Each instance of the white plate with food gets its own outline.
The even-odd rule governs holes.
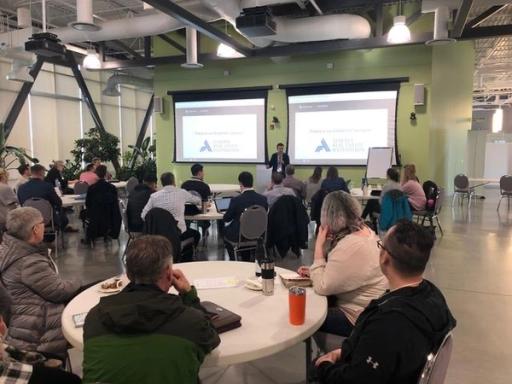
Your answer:
[[[107,293],[107,294],[120,292],[123,287],[123,283],[121,279],[122,278],[115,278],[104,282],[100,284],[98,291],[102,293]]]
[[[256,278],[252,279],[247,279],[244,286],[245,288],[256,291],[262,291],[262,283],[261,278]]]

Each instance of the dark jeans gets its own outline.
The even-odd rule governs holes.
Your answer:
[[[196,230],[189,228],[186,231],[180,234],[180,239],[182,242],[190,238],[194,238],[194,246],[195,248],[198,244],[200,239],[200,233]],[[188,262],[193,261],[193,247],[187,247],[183,249],[182,248],[181,257],[181,262]]]
[[[56,384],[79,384],[83,381],[79,377],[71,373],[55,368],[49,368],[38,364],[33,366],[33,371],[27,384],[45,384],[49,383]]]
[[[362,218],[364,219],[369,215],[371,220],[373,212],[374,213],[380,213],[381,211],[379,200],[375,199],[370,199],[372,200],[368,200],[362,214]]]
[[[354,327],[352,323],[348,319],[344,313],[338,307],[333,307],[328,309],[327,316],[319,331],[322,332],[334,334],[345,337],[348,337],[352,331]]]

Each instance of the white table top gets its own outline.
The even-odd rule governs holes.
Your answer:
[[[210,189],[212,193],[217,194],[215,193],[232,192],[240,192],[240,185],[238,184],[209,184]]]
[[[379,196],[373,196],[369,193],[371,193],[371,189],[370,192],[369,190],[367,195],[363,195],[363,191],[359,188],[352,188],[350,191],[351,195],[357,199],[364,201],[370,200],[379,199]]]
[[[221,344],[206,359],[203,366],[207,367],[228,365],[246,362],[268,356],[284,350],[310,337],[321,325],[326,317],[327,309],[326,297],[316,295],[311,288],[307,288],[306,307],[306,322],[300,326],[289,325],[288,290],[281,285],[280,277],[275,278],[274,296],[264,296],[261,292],[249,290],[243,286],[245,279],[254,277],[254,263],[227,261],[208,261],[177,264],[175,267],[183,271],[191,283],[195,279],[235,276],[241,281],[238,287],[198,290],[200,300],[211,301],[242,316],[242,327],[220,334]],[[62,327],[65,338],[76,348],[83,349],[83,329],[74,327],[72,315],[88,311],[99,302],[100,297],[104,295],[98,292],[98,284],[83,292],[72,300],[65,308],[62,315]],[[276,267],[276,274],[289,271]]]
[[[85,205],[85,198],[81,199],[76,199],[76,198],[81,195],[62,195],[61,198],[63,207],[68,207]]]
[[[185,220],[198,221],[209,221],[222,220],[224,215],[224,214],[219,212],[213,207],[208,209],[206,213],[202,213],[195,215],[187,215],[185,216]]]
[[[491,184],[495,184],[493,183],[499,184],[500,180],[499,179],[481,178],[470,178],[472,177],[468,178],[469,182],[474,183],[480,183]]]

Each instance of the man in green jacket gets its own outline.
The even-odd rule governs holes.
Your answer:
[[[83,367],[85,383],[105,382],[110,384],[145,383],[197,383],[199,367],[209,352],[219,345],[220,339],[200,304],[195,287],[191,286],[182,272],[177,269],[172,269],[172,246],[168,240],[160,236],[144,236],[133,241],[128,248],[126,254],[126,270],[130,283],[119,294],[101,298],[100,303],[88,313],[84,326],[84,360]],[[173,286],[180,295],[169,294],[168,290]]]

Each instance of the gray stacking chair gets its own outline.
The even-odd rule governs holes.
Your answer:
[[[453,338],[451,333],[448,333],[445,337],[439,348],[435,354],[431,354],[427,357],[427,361],[420,375],[418,382],[418,384],[443,384],[445,380],[449,363],[449,362],[453,347]]]
[[[501,202],[503,198],[507,198],[507,209],[510,209],[510,198],[512,198],[512,176],[508,175],[505,175],[500,178],[500,195],[501,195],[497,208],[497,210],[499,210]]]
[[[30,198],[24,202],[23,207],[31,207],[39,210],[43,218],[44,223],[45,227],[45,235],[51,235],[55,237],[55,244],[56,258],[58,255],[58,235],[60,231],[59,227],[54,222],[53,208],[50,203],[46,200],[42,198]],[[64,240],[61,232],[61,240],[62,246],[64,249]]]
[[[435,219],[440,232],[443,236],[443,232],[439,218],[439,214],[440,214],[445,196],[445,191],[443,188],[439,187],[433,212],[426,210],[418,211],[414,211],[414,215],[418,218],[417,220],[418,224],[421,218],[421,225],[425,225],[424,224],[427,218],[430,223],[431,228],[435,229],[433,220]]]
[[[453,207],[456,197],[459,197],[462,206],[462,203],[465,196],[468,200],[468,209],[471,204],[471,200],[474,196],[474,188],[470,188],[469,180],[467,176],[463,174],[458,174],[454,179],[454,193],[452,201],[452,205]]]
[[[136,177],[132,176],[127,180],[126,187],[126,193],[128,197],[133,190],[139,183],[139,181]]]
[[[257,250],[260,244],[265,247],[267,226],[267,211],[262,206],[254,205],[245,210],[240,217],[240,228],[238,241],[232,242],[226,239],[223,240],[233,245],[235,260],[238,260],[238,252]]]
[[[89,185],[85,182],[79,181],[74,185],[74,193],[77,195],[83,195],[87,193]]]

